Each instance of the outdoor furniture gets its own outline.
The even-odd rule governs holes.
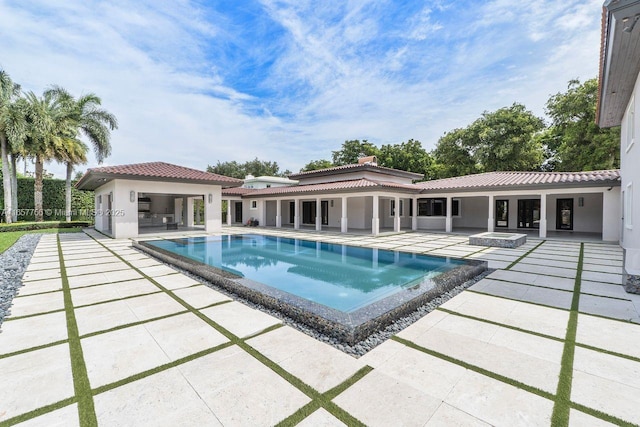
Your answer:
[[[178,223],[176,222],[167,222],[166,225],[166,229],[169,230],[177,230],[178,228]]]

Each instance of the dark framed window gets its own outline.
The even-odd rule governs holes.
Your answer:
[[[446,216],[446,198],[429,198],[427,199],[418,199],[418,216]],[[452,216],[460,216],[460,199],[452,199]]]
[[[509,200],[495,200],[495,227],[508,227],[509,205]]]

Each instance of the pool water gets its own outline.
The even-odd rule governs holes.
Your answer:
[[[292,294],[346,313],[352,312],[404,289],[429,282],[431,278],[464,264],[463,260],[392,251],[278,237],[246,234],[186,238],[182,239],[148,241],[147,244]]]

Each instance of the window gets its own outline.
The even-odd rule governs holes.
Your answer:
[[[631,100],[630,100],[626,115],[626,151],[628,152],[631,148],[635,141],[635,96],[632,96]]]
[[[418,216],[446,216],[446,198],[433,198],[431,199],[418,199]],[[460,199],[452,199],[452,216],[456,217],[460,216]]]
[[[633,228],[632,218],[633,212],[633,186],[630,182],[626,187],[624,194],[624,222],[625,228],[629,229]]]
[[[250,203],[250,209],[257,209],[257,200],[252,200]]]
[[[271,184],[266,184],[266,188],[271,188]]]
[[[509,207],[508,209],[509,201],[507,200],[495,200],[495,227],[508,227]]]
[[[395,200],[390,200],[390,216],[395,216]],[[399,216],[401,216],[401,218],[404,214],[403,204],[403,200],[400,200],[399,207],[400,205]]]

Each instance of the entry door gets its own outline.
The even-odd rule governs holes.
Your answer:
[[[316,210],[316,201],[303,201],[302,204],[302,224],[315,224]]]
[[[328,201],[321,201],[321,213],[322,225],[328,225],[328,214],[329,208]]]
[[[508,226],[509,208],[508,210],[509,200],[495,200],[495,226],[500,227],[507,228]]]
[[[556,214],[556,229],[563,230],[573,230],[573,198],[569,198],[567,199],[557,199]]]
[[[518,228],[533,228],[538,229],[540,225],[540,199],[518,199]]]
[[[243,221],[242,203],[235,202],[235,222],[238,223],[242,223]]]
[[[290,202],[289,205],[289,222],[290,224],[294,224],[295,210],[295,202]]]

